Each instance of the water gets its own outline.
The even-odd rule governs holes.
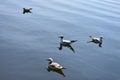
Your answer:
[[[120,27],[120,0],[62,0],[24,0],[1,0],[0,3],[0,80],[59,80],[115,80],[120,80],[120,49],[119,51],[120,45],[120,31],[119,33]],[[63,70],[66,77],[54,72],[48,72],[46,69],[49,63],[45,60],[50,57],[51,57],[68,69]],[[79,41],[72,45],[75,50],[75,54],[67,48],[65,48],[61,51],[58,50],[59,42],[58,36],[62,34],[64,35],[66,39],[76,39]],[[88,44],[86,42],[90,40],[89,37],[90,35],[97,36],[97,37],[102,36],[104,37],[103,43],[103,47],[99,49],[98,45],[92,43]],[[33,8],[32,14],[22,14],[22,7],[29,7]]]

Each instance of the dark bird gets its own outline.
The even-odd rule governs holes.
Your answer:
[[[32,8],[23,8],[23,14],[28,13],[33,13],[31,12]]]
[[[92,42],[98,44],[100,48],[101,46],[102,48],[102,44],[103,40],[102,42],[103,37],[98,38],[90,36],[89,36],[91,39],[92,40],[88,42],[88,43]]]

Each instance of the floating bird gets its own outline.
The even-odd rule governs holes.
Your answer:
[[[23,8],[23,14],[28,13],[33,13],[31,12],[32,8]]]
[[[73,43],[77,41],[78,40],[66,40],[62,39],[65,37],[62,35],[58,37],[61,38],[60,43],[60,47],[58,47],[60,51],[61,49],[62,51],[62,47],[66,47],[70,49],[75,53],[75,52],[72,46],[70,45]]]
[[[50,62],[49,63],[48,67],[54,70],[59,70],[66,69],[58,63],[53,61],[53,59],[51,58],[46,59]]]
[[[92,40],[88,42],[88,43],[92,42],[100,45],[98,46],[101,47],[102,47],[102,41],[103,37],[98,38],[90,36],[89,36],[91,39]]]
[[[78,40],[66,40],[62,39],[65,37],[62,35],[58,37],[61,38],[61,42],[59,42],[63,45],[67,45],[75,42]]]

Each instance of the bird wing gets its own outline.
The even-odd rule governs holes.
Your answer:
[[[71,43],[71,41],[69,40],[63,40],[64,43]]]
[[[71,40],[71,43],[73,43],[77,41],[78,40]]]
[[[100,41],[100,39],[98,38],[93,38],[92,41],[96,43],[99,43]]]
[[[55,62],[54,61],[51,65],[58,69],[62,69],[62,66],[59,64]]]

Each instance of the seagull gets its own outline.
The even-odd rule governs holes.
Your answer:
[[[23,8],[23,14],[28,13],[33,13],[31,12],[32,8]]]
[[[77,41],[78,40],[64,40],[63,38],[65,37],[62,35],[61,34],[58,38],[62,39],[60,40],[60,45],[59,50],[62,50],[63,45],[64,47],[68,47],[70,49],[75,53],[75,52],[72,46],[70,45],[73,43]]]
[[[88,43],[92,42],[100,45],[98,46],[101,47],[102,47],[102,41],[103,37],[98,38],[90,36],[89,36],[91,39],[92,40],[88,42]]]
[[[65,37],[62,35],[57,38],[61,38],[61,42],[59,42],[63,45],[67,45],[75,42],[78,40],[66,40],[62,39]]]
[[[54,70],[58,70],[67,69],[65,68],[58,63],[53,61],[53,59],[51,58],[46,59],[50,62],[49,63],[48,67]]]

